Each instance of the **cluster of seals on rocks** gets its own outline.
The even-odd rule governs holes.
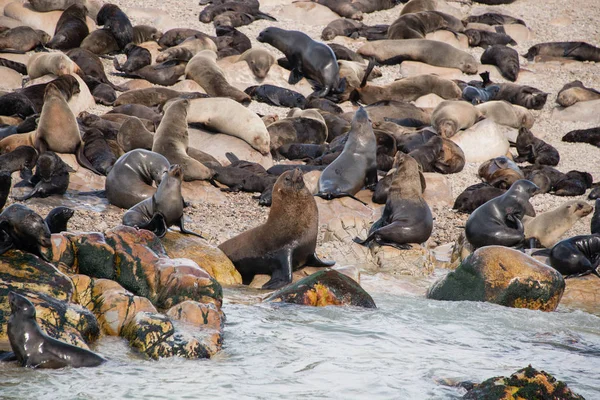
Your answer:
[[[11,291],[8,296],[11,311],[11,315],[8,320],[7,333],[11,347],[20,365],[24,367],[35,368],[94,367],[102,364],[108,360],[101,356],[88,350],[66,343],[50,337],[41,330],[36,320],[36,311],[32,302],[22,295]]]
[[[298,169],[291,171],[287,171],[280,175],[273,188],[271,209],[267,221],[263,224],[242,233],[226,241],[218,246],[233,263],[242,276],[243,284],[249,284],[256,274],[271,274],[271,279],[263,285],[262,289],[276,289],[292,282],[292,272],[306,265],[318,267],[331,267],[334,263],[320,260],[315,251],[318,232],[318,211],[316,203],[312,195],[305,186],[302,173]]]

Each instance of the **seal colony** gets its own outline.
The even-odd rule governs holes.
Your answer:
[[[0,97],[0,204],[9,203],[0,216],[0,254],[16,248],[43,257],[51,234],[82,223],[77,211],[62,208],[42,218],[29,198],[50,196],[81,203],[80,193],[123,209],[115,222],[113,207],[106,220],[150,231],[162,239],[173,224],[181,234],[202,231],[231,261],[248,285],[259,275],[270,275],[262,289],[278,289],[293,282],[293,272],[305,266],[331,267],[339,255],[319,243],[320,228],[346,251],[364,244],[383,261],[390,250],[428,249],[463,234],[475,249],[490,245],[551,248],[549,264],[565,275],[596,274],[599,245],[587,227],[592,208],[583,198],[559,203],[561,196],[585,196],[598,179],[596,167],[573,157],[568,150],[588,148],[585,144],[566,145],[547,132],[551,111],[573,111],[576,126],[561,133],[584,128],[565,137],[565,142],[585,142],[598,146],[596,110],[600,83],[581,71],[597,71],[597,66],[580,61],[598,61],[598,47],[584,42],[532,43],[527,22],[502,12],[478,14],[473,6],[456,7],[441,1],[410,0],[405,6],[395,1],[318,2],[344,17],[360,19],[367,13],[385,9],[387,14],[372,14],[383,23],[371,26],[354,21],[334,20],[313,29],[304,24],[299,28],[257,1],[213,2],[199,9],[193,26],[170,29],[136,24],[140,16],[116,4],[63,4],[56,22],[30,10],[43,26],[31,22],[0,32],[3,82],[18,82]],[[267,220],[233,224],[244,217],[236,202],[251,195],[219,193],[210,184],[226,193],[243,191],[259,194],[254,215],[267,216],[257,205],[270,205]],[[80,190],[83,168],[96,173],[105,190]],[[534,75],[548,77],[545,67],[576,71],[562,82],[545,82]],[[369,231],[347,236],[346,215],[364,222]],[[206,211],[216,196],[233,209],[226,217]],[[440,178],[450,194],[441,202],[437,201],[432,180]],[[449,211],[452,203],[464,216]],[[576,266],[564,261],[576,255]],[[547,201],[558,207],[548,213]],[[560,66],[543,62],[560,59]],[[40,52],[43,46],[58,51]]]

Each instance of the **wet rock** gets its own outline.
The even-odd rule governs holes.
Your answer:
[[[115,279],[115,250],[106,242],[103,234],[98,232],[78,233],[69,233],[65,232],[61,234],[65,236],[70,240],[72,246],[76,253],[73,265],[74,272],[87,275],[97,278]]]
[[[598,110],[600,106],[600,100],[592,100],[590,101],[579,102],[567,108],[557,107],[553,109],[552,116],[553,118],[560,121],[583,121],[591,123],[600,123],[600,114]]]
[[[600,315],[600,279],[596,276],[592,274],[586,275],[588,276],[570,278],[565,280],[566,286],[565,291],[561,300],[561,305],[571,309],[579,309],[596,315]]]
[[[189,352],[192,349],[192,353],[198,353],[198,350],[193,349],[203,349],[200,353],[206,352],[210,356],[216,354],[221,348],[223,339],[222,334],[225,318],[222,312],[218,310],[214,304],[205,304],[192,301],[185,301],[167,310],[166,315],[170,317],[174,323],[177,330],[184,332],[193,337],[192,341],[188,339],[188,344],[182,347],[184,354]]]
[[[418,245],[413,245],[412,249],[408,250],[401,250],[388,246],[373,246],[372,251],[376,263],[378,267],[377,271],[389,273],[393,275],[428,276],[432,274],[435,266],[433,257],[427,249]]]
[[[466,393],[463,399],[467,400],[486,399],[496,399],[500,400],[505,399],[550,399],[573,400],[583,400],[583,397],[572,392],[564,382],[556,380],[556,378],[544,371],[538,371],[530,365],[516,372],[509,377],[497,377],[491,378],[477,385]]]
[[[369,294],[360,287],[360,285],[350,278],[334,270],[326,269],[313,274],[295,283],[293,283],[281,289],[265,299],[266,302],[279,303],[287,303],[312,306],[347,305],[357,306],[369,308],[376,308],[375,303]]]
[[[192,204],[196,203],[222,205],[228,204],[228,199],[224,192],[205,181],[192,181],[190,182],[182,182],[182,195],[185,200]]]
[[[526,308],[545,311],[554,311],[557,307],[564,291],[565,281],[559,272],[516,250],[500,246],[487,246],[478,249],[463,261],[457,269],[438,281],[428,290],[427,298],[438,300],[461,301],[484,301],[515,308]]]
[[[75,297],[75,287],[72,280],[52,265],[31,254],[16,250],[12,250],[0,256],[0,351],[10,351],[10,346],[7,335],[7,323],[10,312],[8,297],[9,292],[13,291],[25,296],[35,305],[37,321],[42,330],[52,337],[80,347],[87,348],[87,344],[96,340],[100,332],[97,320],[90,311],[74,303]]]
[[[360,269],[355,266],[334,266],[330,268],[349,277],[355,281],[360,284]],[[294,283],[299,281],[315,273],[320,272],[323,268],[315,267],[305,267],[297,271],[293,272],[292,277],[292,282]],[[257,274],[248,287],[256,289],[261,289],[264,284],[268,282],[272,277],[269,275]]]
[[[162,242],[168,254],[172,257],[191,259],[199,265],[222,285],[232,285],[241,284],[242,280],[241,276],[233,264],[222,251],[216,247],[209,245],[204,239],[189,235],[183,235],[177,232],[170,231],[162,238]]]
[[[93,306],[92,293],[92,284],[93,280],[89,276],[80,274],[71,274],[70,277],[74,285],[75,290],[74,297],[74,301],[78,304],[88,309],[92,310]]]

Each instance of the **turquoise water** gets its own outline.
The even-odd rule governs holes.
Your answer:
[[[600,399],[600,318],[583,312],[562,310],[552,313],[513,309],[482,303],[433,301],[406,293],[399,294],[371,292],[379,308],[374,310],[339,307],[320,308],[238,303],[239,298],[249,298],[244,293],[229,290],[224,308],[227,318],[223,351],[211,360],[164,359],[159,361],[147,361],[132,353],[125,342],[118,338],[103,338],[95,349],[111,360],[97,369],[29,370],[16,367],[14,363],[0,365],[0,399],[174,399],[178,398],[271,399],[325,398],[340,399],[449,399],[462,397],[462,390],[440,384],[441,379],[480,381],[496,375],[507,375],[529,364],[549,372],[588,399]]]

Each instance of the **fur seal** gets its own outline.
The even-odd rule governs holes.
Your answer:
[[[403,40],[382,40],[370,42],[359,48],[358,53],[364,57],[374,58],[378,62],[382,64],[398,64],[404,61],[420,61],[435,66],[453,68],[457,68],[467,74],[475,74],[478,70],[478,63],[474,57],[463,51],[459,50],[448,44],[436,41],[424,39],[405,39]]]
[[[503,189],[507,189],[511,187],[513,183],[524,178],[524,174],[515,162],[505,156],[501,156],[487,161],[480,165],[478,171],[478,175],[487,183],[495,187]]]
[[[252,47],[250,39],[245,35],[233,27],[220,25],[222,26],[216,26],[215,29],[217,35],[215,42],[217,45],[219,58],[234,55],[238,55],[243,53]]]
[[[121,65],[116,57],[113,60],[113,65],[116,70],[127,73],[132,73],[144,67],[152,64],[152,56],[149,50],[145,48],[129,43],[124,49],[127,59],[124,64]]]
[[[51,246],[51,235],[47,226],[41,216],[22,204],[11,204],[0,213],[0,232],[4,232],[7,236],[5,241],[0,246],[0,255],[12,248],[17,249],[34,254],[48,261],[41,250],[41,247],[47,248]]]
[[[138,104],[153,107],[160,105],[171,99],[179,97],[181,93],[172,89],[159,87],[152,87],[148,88],[131,90],[121,94],[114,103],[114,106],[118,106],[126,104]]]
[[[517,105],[513,105],[506,101],[490,101],[477,105],[476,107],[486,119],[489,119],[498,124],[508,126],[516,129],[525,128],[529,129],[533,126],[535,119],[531,112],[525,108]]]
[[[211,178],[215,173],[187,154],[189,141],[187,121],[188,111],[190,104],[190,100],[184,99],[174,101],[169,104],[154,136],[152,151],[163,155],[173,164],[179,164],[183,172],[183,177],[185,181],[198,180],[206,180]]]
[[[525,238],[522,221],[529,198],[537,191],[538,187],[530,181],[520,180],[513,184],[507,192],[500,196],[489,201],[478,208],[470,215],[466,223],[465,230],[467,240],[476,248],[489,245],[499,245],[509,247],[523,246]]]
[[[587,275],[591,273],[599,277],[600,275],[597,269],[599,261],[598,256],[600,253],[600,235],[586,235],[576,236],[558,242],[550,251],[550,265],[566,277],[570,277]]]
[[[195,99],[190,101],[190,106],[187,115],[188,118],[187,123],[200,123],[216,131],[236,137],[244,141],[264,155],[269,154],[270,148],[270,141],[269,134],[262,120],[256,114],[240,104],[230,99],[224,98],[207,98],[205,99]],[[230,118],[231,115],[236,115],[235,119]]]
[[[81,43],[80,47],[98,55],[112,54],[117,52],[120,50],[119,45],[116,40],[114,36],[108,30],[102,29],[98,29],[91,32]]]
[[[534,218],[524,217],[523,221],[525,238],[529,240],[537,240],[543,247],[550,248],[558,242],[561,236],[565,234],[578,220],[592,213],[594,208],[582,200],[574,200],[562,204],[558,207],[550,211],[538,215]]]
[[[387,39],[393,40],[402,39],[424,39],[426,34],[439,30],[448,30],[456,34],[464,31],[464,26],[459,19],[448,14],[438,11],[422,11],[415,13],[403,14],[390,25],[387,34]]]
[[[116,139],[119,146],[124,152],[128,152],[132,150],[139,149],[151,150],[153,145],[154,137],[153,132],[148,131],[140,119],[136,117],[130,117],[120,126]]]
[[[2,211],[10,193],[12,181],[10,172],[0,171],[0,211]]]
[[[162,48],[166,48],[175,46],[179,44],[189,37],[197,36],[202,37],[209,37],[202,32],[194,29],[184,28],[176,28],[165,31],[158,41],[158,43]]]
[[[510,83],[503,83],[499,85],[501,90],[495,96],[494,100],[505,100],[513,104],[521,106],[530,109],[541,110],[546,102],[548,94],[534,87],[518,85]]]
[[[108,201],[115,206],[127,209],[142,201],[151,197],[156,191],[153,183],[159,185],[162,179],[164,173],[168,171],[170,164],[168,160],[160,154],[151,151],[140,149],[127,152],[118,159],[113,166],[106,179],[105,188]]]
[[[73,4],[64,11],[57,23],[53,38],[48,42],[46,46],[53,49],[66,50],[79,47],[84,38],[89,34],[89,29],[86,20],[87,8],[80,4]]]
[[[249,103],[251,100],[249,96],[243,92],[230,85],[221,69],[216,62],[217,54],[210,50],[203,50],[194,56],[187,64],[185,68],[185,75],[187,79],[191,79],[197,82],[210,96],[217,97],[228,97],[241,103]]]
[[[27,64],[27,69],[30,79],[34,79],[48,74],[52,74],[57,76],[64,75],[72,75],[81,71],[77,64],[71,60],[68,56],[61,52],[53,52],[51,53],[37,53],[31,56]]]
[[[456,198],[452,208],[460,212],[469,214],[482,205],[490,200],[499,196],[505,193],[505,190],[493,186],[487,183],[479,183],[468,187],[462,192]]]
[[[594,209],[594,213],[592,217],[590,225],[592,235],[593,234],[600,234],[600,199],[596,198]],[[0,204],[0,208],[1,210],[1,206]]]
[[[267,43],[284,53],[292,68],[288,82],[293,85],[297,83],[304,77],[316,82],[315,92],[312,94],[316,97],[324,97],[329,94],[343,93],[346,85],[345,80],[339,78],[339,68],[336,57],[331,48],[324,44],[313,40],[307,35],[298,31],[288,31],[274,27],[269,27],[261,32],[257,38],[258,42]]]
[[[579,61],[592,61],[596,62],[600,61],[600,48],[591,45],[585,42],[548,42],[546,43],[541,43],[530,47],[524,57],[531,61],[537,56],[558,57],[570,58]]]
[[[315,195],[330,200],[334,198],[348,196],[354,198],[354,196],[363,186],[374,187],[377,182],[377,168],[376,157],[377,143],[368,114],[362,106],[356,113],[353,119],[347,141],[341,154],[330,164],[324,170],[319,179],[319,192]]]
[[[163,33],[156,28],[152,26],[146,25],[137,25],[133,27],[133,37],[132,44],[140,44],[149,41],[154,41],[158,42],[162,37]]]
[[[65,100],[69,101],[72,97],[80,92],[80,87],[79,82],[73,75],[62,75],[47,83],[31,85],[21,89],[18,93],[25,95],[32,103],[35,112],[40,113],[43,107],[45,91],[47,86],[51,83],[61,91]]]
[[[23,181],[22,185],[35,186],[29,193],[21,197],[14,197],[18,201],[23,201],[33,197],[39,197],[44,198],[54,194],[61,195],[65,193],[68,187],[70,179],[69,175],[70,167],[55,153],[50,151],[46,151],[39,156],[37,160],[35,173],[30,178]]]
[[[51,234],[55,233],[59,233],[67,231],[67,225],[69,220],[74,214],[74,210],[70,208],[62,206],[58,206],[60,207],[53,208],[48,214],[44,220],[49,229]]]
[[[422,188],[418,163],[411,156],[398,152],[395,157],[394,166],[395,170],[386,203],[381,218],[373,224],[369,231],[368,237],[364,240],[355,237],[354,242],[364,245],[368,245],[373,241],[380,245],[386,245],[401,249],[408,249],[412,247],[408,243],[425,243],[429,238],[433,229],[433,217],[430,209],[422,195]]]
[[[513,38],[506,34],[476,29],[466,29],[464,32],[468,39],[469,47],[481,47],[486,49],[490,46],[495,45],[511,45],[515,46],[518,44],[513,39]]]
[[[490,64],[498,67],[503,77],[511,81],[516,81],[520,70],[519,57],[517,51],[504,45],[492,45],[486,49],[482,55],[480,60],[482,64]]]
[[[318,208],[312,195],[305,185],[302,173],[298,170],[284,172],[277,180],[273,188],[271,209],[267,221],[263,224],[228,240],[218,246],[233,263],[242,276],[244,284],[249,284],[256,274],[271,274],[271,279],[261,288],[266,289],[276,289],[292,282],[292,272],[306,265],[318,267],[331,267],[334,263],[320,260],[315,252],[318,232]]]
[[[600,91],[590,88],[585,87],[581,81],[576,80],[567,84],[565,84],[558,94],[556,101],[558,104],[564,107],[569,107],[578,102],[596,100],[600,99]]]
[[[7,49],[13,50],[19,52],[27,52],[39,47],[45,46],[50,40],[50,35],[41,30],[36,30],[28,26],[19,26],[0,33],[0,49],[4,50]]]
[[[433,111],[431,119],[431,124],[436,131],[444,138],[449,138],[453,136],[460,130],[467,129],[472,126],[482,118],[481,112],[471,104],[463,101],[443,101]]]
[[[533,164],[535,165],[523,167],[522,169],[528,179],[535,182],[545,182],[548,190],[543,192],[551,191],[558,196],[574,196],[583,195],[592,185],[593,179],[590,173],[573,170],[565,174],[550,166],[545,165]]]
[[[7,172],[11,173],[25,169],[32,169],[35,165],[38,156],[37,152],[33,147],[27,146],[21,146],[6,154],[0,155],[0,172]]]
[[[7,327],[7,332],[10,344],[20,365],[24,367],[33,368],[94,367],[106,362],[106,359],[95,353],[52,338],[45,334],[40,328],[36,320],[36,311],[34,306],[26,297],[11,291],[8,296],[11,312]]]
[[[520,19],[512,17],[508,15],[497,13],[489,12],[484,14],[476,15],[472,15],[463,20],[467,23],[477,23],[489,25],[500,25],[515,24],[526,25],[524,21]]]
[[[117,158],[115,156],[105,138],[102,132],[95,128],[92,128],[85,131],[82,137],[85,144],[83,151],[85,156],[90,162],[94,169],[106,176],[110,171]]]
[[[327,45],[331,48],[335,55],[337,60],[344,60],[363,63],[365,62],[365,59],[357,53],[347,48],[342,45],[335,43],[330,43]]]
[[[83,48],[75,48],[65,53],[69,58],[75,62],[82,72],[84,82],[88,85],[88,88],[93,89],[93,87],[99,83],[110,85],[113,89],[122,90],[121,88],[113,84],[108,80],[101,60],[97,55]]]
[[[186,63],[181,61],[173,60],[174,61],[169,61],[159,64],[154,64],[145,66],[135,71],[126,74],[126,76],[139,78],[143,78],[151,83],[164,86],[171,86],[178,82],[185,72],[186,67]]]
[[[331,41],[337,36],[342,36],[356,38],[360,36],[359,32],[365,25],[358,21],[350,19],[345,18],[341,18],[332,21],[324,28],[321,34],[321,39],[327,41]]]
[[[217,52],[217,48],[213,40],[207,37],[202,36],[198,37],[194,36],[186,39],[176,46],[168,48],[160,52],[156,58],[156,62],[159,63],[172,60],[183,61],[189,61],[199,52],[205,50],[210,50],[216,53]]]
[[[249,86],[244,92],[250,96],[254,100],[276,106],[291,108],[297,108],[304,109],[306,106],[306,98],[301,94],[295,91],[268,84],[264,84],[259,86]]]
[[[530,130],[526,128],[520,128],[517,138],[516,145],[518,155],[515,159],[516,162],[527,162],[553,166],[557,166],[560,160],[560,155],[557,149],[544,141],[534,136]]]
[[[133,41],[133,27],[128,17],[117,5],[111,4],[105,4],[99,11],[97,15],[96,20],[99,26],[103,26],[103,30],[111,33],[120,49],[124,49],[127,44]]]
[[[191,234],[199,237],[203,237],[195,232],[185,230],[183,213],[184,205],[184,201],[181,194],[181,186],[183,175],[183,171],[178,164],[173,164],[163,174],[161,181],[152,197],[144,200],[131,207],[123,216],[123,224],[129,226],[150,230],[159,237],[163,237],[171,225],[178,224],[182,234]]]
[[[260,80],[264,79],[267,75],[271,67],[276,61],[275,57],[267,49],[259,48],[251,48],[240,55],[237,62],[246,61],[250,69],[255,76]]]
[[[587,129],[575,130],[569,132],[562,137],[562,141],[566,142],[575,143],[588,143],[597,147],[600,147],[600,127],[596,127]]]

